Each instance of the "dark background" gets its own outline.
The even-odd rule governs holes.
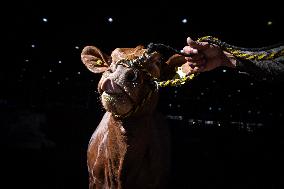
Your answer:
[[[3,16],[3,40],[8,42],[3,55],[0,72],[0,115],[1,169],[4,188],[38,188],[43,189],[88,188],[88,176],[86,164],[86,152],[89,139],[99,122],[104,112],[100,103],[96,88],[100,75],[94,75],[85,68],[80,59],[81,50],[87,45],[95,45],[108,54],[116,47],[134,47],[139,44],[146,45],[151,42],[164,43],[181,50],[186,44],[186,37],[190,36],[194,39],[207,35],[213,35],[228,43],[244,47],[259,47],[269,45],[283,41],[283,14],[279,2],[275,1],[258,2],[238,1],[217,2],[175,1],[171,2],[155,1],[139,1],[121,2],[101,1],[65,3],[43,2],[11,2],[7,11]],[[283,188],[283,157],[284,140],[283,135],[283,83],[278,81],[258,80],[246,74],[227,68],[221,68],[202,74],[185,86],[161,89],[161,97],[158,109],[170,120],[173,139],[173,188]]]

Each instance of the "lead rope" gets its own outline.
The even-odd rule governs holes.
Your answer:
[[[219,46],[221,49],[230,53],[237,58],[244,60],[260,61],[269,60],[273,60],[279,57],[284,56],[284,44],[282,43],[277,44],[266,47],[258,48],[244,48],[231,45],[222,41],[215,37],[209,36],[205,36],[198,39],[197,42],[207,42],[210,44]],[[178,86],[182,85],[195,78],[199,73],[195,74],[191,74],[187,76],[183,73],[180,74],[180,68],[177,73],[180,78],[163,81],[159,81],[154,79],[154,83],[155,83],[157,88],[162,87],[174,86]],[[150,43],[147,48],[149,54],[150,53],[156,51],[162,54],[167,54],[171,53],[172,54],[176,53],[186,57],[190,57],[193,55],[184,53],[176,49],[164,44],[158,43]]]

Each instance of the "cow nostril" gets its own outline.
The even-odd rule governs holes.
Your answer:
[[[127,72],[126,76],[125,77],[127,81],[133,81],[137,80],[138,74],[138,72],[136,71],[130,70],[132,71]]]

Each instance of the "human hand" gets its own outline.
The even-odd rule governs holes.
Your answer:
[[[210,44],[207,42],[201,42],[195,41],[188,37],[187,39],[187,43],[188,45],[183,48],[183,52],[187,54],[191,54],[193,56],[189,57],[185,57],[187,65],[186,74],[188,75],[194,73],[209,71],[221,66],[235,67],[236,65],[236,59],[230,53],[223,51],[220,47],[216,45]]]

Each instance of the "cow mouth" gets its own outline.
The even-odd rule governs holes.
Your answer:
[[[102,95],[105,96],[110,99],[117,98],[123,98],[123,96],[124,96],[130,99],[131,102],[133,102],[133,100],[130,95],[131,94],[128,94],[125,88],[118,83],[114,81],[111,79],[105,79],[102,83],[100,88],[102,92]]]
[[[123,117],[123,115],[126,115],[130,113],[128,112],[131,112],[134,106],[131,99],[130,100],[129,95],[124,95],[126,94],[125,92],[119,93],[108,93],[104,91],[101,96],[101,100],[103,105],[106,110],[106,111],[110,112],[117,117]]]
[[[112,104],[116,104],[121,100],[124,98],[124,94],[122,93],[111,93],[103,92],[101,96],[103,100],[107,102]],[[122,100],[121,102],[123,102]]]
[[[130,99],[132,102],[132,99],[130,97],[121,86],[117,85],[116,87],[120,88],[119,89],[119,91],[102,91],[102,95],[101,95],[104,101],[105,100],[106,102],[113,103],[120,103],[118,102],[124,103],[126,99]]]
[[[132,110],[134,106],[134,102],[130,95],[130,94],[127,93],[126,89],[119,84],[114,81],[110,79],[105,79],[102,83],[100,88],[102,93],[101,94],[101,100],[103,105],[106,110],[115,114],[116,115],[122,115],[126,114]]]

